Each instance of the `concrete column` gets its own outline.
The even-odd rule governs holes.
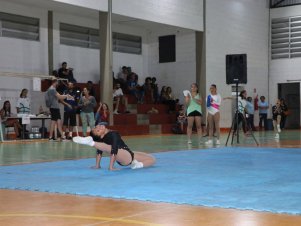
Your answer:
[[[49,75],[52,75],[52,71],[54,70],[53,59],[53,13],[52,11],[48,11],[48,69]]]
[[[112,96],[113,86],[112,63],[112,45],[111,36],[112,38],[111,31],[111,21],[109,15],[109,13],[105,12],[99,12],[99,27],[100,49],[100,99],[103,103],[107,103],[111,112],[110,117],[110,124],[114,125],[113,120],[113,100]]]

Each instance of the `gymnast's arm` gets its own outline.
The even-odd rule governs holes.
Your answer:
[[[113,171],[114,170],[119,170],[118,168],[114,168],[114,164],[116,160],[116,156],[118,152],[118,139],[121,139],[117,136],[119,136],[119,134],[115,132],[111,132],[111,148],[110,163],[109,170]]]

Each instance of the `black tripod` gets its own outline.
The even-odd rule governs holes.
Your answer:
[[[239,112],[238,105],[238,81],[236,81],[236,108],[233,120],[232,121],[231,127],[228,134],[227,140],[225,145],[227,146],[230,135],[233,130],[231,142],[231,146],[233,143],[235,133],[236,133],[237,141],[238,145],[239,143],[239,117],[243,117],[242,120],[245,120],[244,116]],[[254,140],[258,147],[259,144],[254,135],[252,130],[249,130],[251,129],[247,127],[247,128],[250,132]],[[234,129],[235,127],[236,129],[236,130]]]

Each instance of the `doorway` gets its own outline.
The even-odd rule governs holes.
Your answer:
[[[279,84],[278,85],[278,98],[283,98],[288,107],[289,113],[289,114],[286,119],[285,128],[292,129],[299,129],[300,127],[300,83],[281,83]]]

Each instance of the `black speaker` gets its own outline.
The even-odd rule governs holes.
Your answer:
[[[247,55],[245,54],[232,54],[230,55],[226,55],[226,83],[229,84],[243,83],[246,84],[247,82]]]
[[[170,35],[166,36],[160,36],[159,39],[159,63],[175,62],[176,60],[176,50],[175,35]]]

